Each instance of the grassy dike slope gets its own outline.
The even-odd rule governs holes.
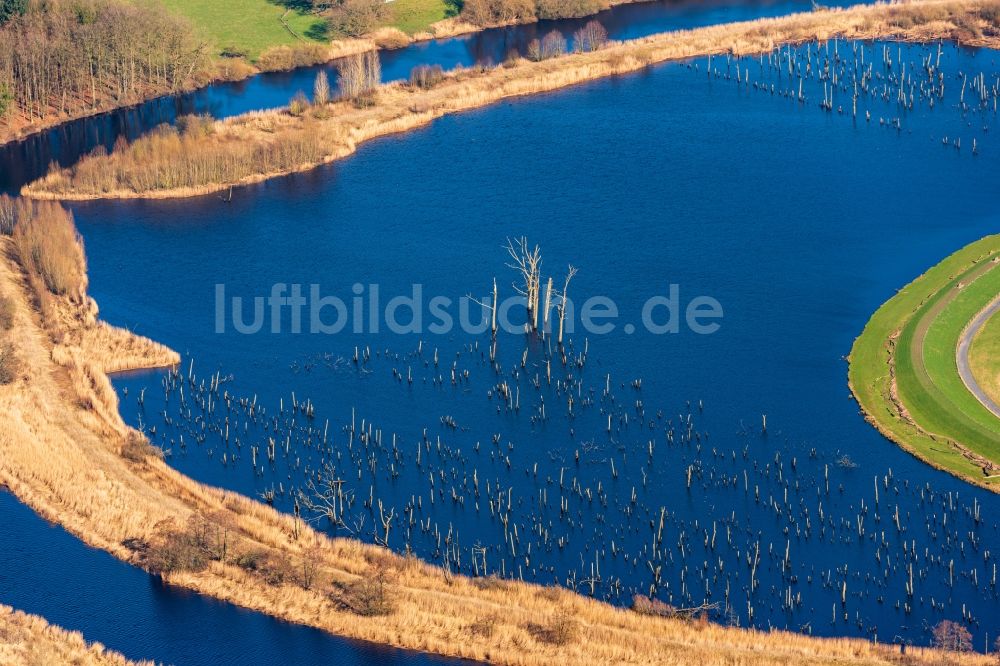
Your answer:
[[[69,664],[76,666],[152,666],[152,662],[133,662],[118,653],[106,649],[99,643],[88,644],[79,632],[70,632],[47,623],[43,618],[18,611],[0,603],[0,664],[7,666],[27,666]]]
[[[166,198],[196,196],[312,168],[350,155],[363,141],[416,128],[445,115],[481,107],[512,97],[542,93],[600,78],[637,71],[655,63],[722,53],[757,55],[785,44],[841,38],[928,41],[968,36],[963,43],[1000,48],[1000,0],[924,0],[892,5],[860,5],[845,9],[831,9],[667,33],[613,44],[595,51],[565,55],[537,62],[520,59],[492,68],[453,71],[430,89],[397,82],[376,87],[364,106],[341,101],[294,115],[287,109],[251,113],[217,122],[194,136],[180,136],[171,129],[157,131],[110,155],[88,156],[70,168],[58,168],[22,189],[22,195],[38,198],[81,200],[100,198]],[[965,26],[974,26],[980,36],[974,38]]]
[[[12,305],[8,337],[20,366],[15,379],[0,389],[0,482],[47,520],[59,523],[85,542],[133,564],[160,571],[167,582],[276,617],[349,637],[411,649],[513,665],[539,666],[557,663],[600,666],[608,664],[896,664],[899,656],[894,647],[856,639],[820,639],[787,632],[758,632],[648,615],[611,606],[564,589],[492,578],[470,578],[354,540],[327,537],[288,515],[236,493],[198,483],[170,467],[120,417],[116,395],[105,373],[131,368],[173,365],[179,358],[167,348],[98,321],[94,303],[82,296],[72,298],[37,292],[39,282],[23,272],[9,237],[0,236],[0,292]],[[377,579],[384,581],[385,607],[373,614],[345,601],[344,591]],[[913,649],[907,653],[908,664],[937,664],[946,657],[937,651]],[[951,663],[984,666],[992,662],[980,654],[955,656]],[[269,567],[248,569],[237,564],[245,553]],[[308,567],[313,571],[307,582],[296,574]],[[267,574],[283,567],[288,573],[281,578]],[[217,548],[219,533],[225,534],[221,556]]]
[[[1000,255],[1000,234],[976,242],[956,252],[905,287],[876,311],[854,344],[849,359],[849,384],[868,420],[886,436],[931,465],[998,492],[1000,489],[1000,440],[1000,423],[965,387],[958,374],[955,354],[957,342],[966,324],[1000,292],[1000,270],[993,260]]]

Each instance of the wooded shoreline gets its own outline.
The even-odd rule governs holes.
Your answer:
[[[346,37],[334,40],[326,45],[315,43],[301,45],[308,51],[304,61],[291,66],[273,67],[254,65],[238,59],[216,58],[204,72],[176,87],[154,87],[125,101],[104,98],[90,108],[67,113],[50,115],[43,121],[25,122],[14,119],[5,120],[0,113],[0,147],[27,139],[33,136],[72,122],[137,107],[158,99],[192,93],[216,84],[244,81],[258,75],[326,64],[345,57],[374,50],[396,50],[423,42],[456,37],[509,26],[530,24],[539,20],[521,20],[480,26],[454,16],[431,24],[428,29],[411,35],[395,28],[384,27],[362,37]],[[650,2],[655,0],[609,0],[609,6]]]
[[[466,69],[448,73],[430,88],[395,81],[370,90],[363,105],[356,100],[342,100],[296,114],[287,109],[251,113],[211,123],[197,138],[171,137],[168,131],[155,133],[107,155],[87,157],[72,167],[56,170],[23,188],[22,194],[34,198],[67,200],[192,197],[311,169],[350,155],[363,141],[416,128],[444,115],[482,107],[507,98],[547,92],[591,80],[632,72],[661,62],[716,55],[755,56],[782,46],[835,39],[925,42],[960,39],[963,45],[1000,48],[1000,4],[995,0],[925,0],[905,4],[854,6],[659,34],[645,38],[609,44],[601,49],[534,61],[521,58],[490,68]],[[971,25],[979,34],[967,34]]]

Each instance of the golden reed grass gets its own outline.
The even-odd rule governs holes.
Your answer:
[[[398,82],[381,86],[374,95],[374,104],[360,106],[344,101],[295,116],[284,110],[256,112],[214,123],[212,132],[184,136],[167,127],[110,154],[87,157],[68,169],[57,169],[23,189],[24,196],[58,199],[129,198],[164,198],[194,196],[312,168],[351,154],[362,141],[419,127],[443,115],[484,106],[509,97],[540,93],[598,78],[635,71],[653,63],[723,53],[752,56],[786,44],[828,40],[833,38],[920,41],[955,39],[981,46],[1000,47],[1000,0],[925,0],[904,4],[855,6],[662,34],[608,46],[604,49],[535,62],[521,60],[497,68],[451,72],[436,88],[424,89]]]
[[[167,536],[202,520],[227,527],[231,551],[281,561],[292,571],[309,562],[315,571],[308,590],[292,577],[269,583],[258,573],[236,566],[237,557],[222,557],[194,570],[176,570],[164,576],[168,582],[289,621],[312,626],[338,635],[434,653],[523,666],[634,664],[921,664],[941,663],[944,654],[931,650],[910,649],[902,662],[894,647],[856,639],[820,639],[787,632],[761,632],[652,616],[614,607],[563,589],[495,579],[473,579],[351,539],[329,538],[290,516],[235,493],[198,483],[133,445],[140,435],[123,422],[106,372],[134,368],[176,365],[178,356],[165,347],[96,321],[96,305],[87,298],[77,302],[63,296],[43,314],[22,267],[12,259],[12,239],[0,236],[0,290],[11,302],[11,331],[23,369],[14,383],[0,387],[0,482],[47,520],[59,523],[87,543],[140,566],[149,562],[148,553]],[[390,569],[387,585],[392,611],[372,618],[346,609],[330,592],[376,576]],[[990,661],[979,655],[960,655],[952,663],[985,666]]]
[[[18,611],[8,606],[0,604],[0,663],[9,666],[29,666],[67,664],[78,666],[153,666],[153,661],[134,662],[98,643],[88,643],[79,632],[71,632],[47,623],[43,618]]]

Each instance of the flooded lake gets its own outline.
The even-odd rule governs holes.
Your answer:
[[[988,83],[997,80],[996,52],[887,44],[815,44],[739,62],[725,57],[678,63],[448,117],[420,130],[363,145],[356,155],[331,166],[235,191],[230,203],[215,195],[182,201],[98,202],[72,205],[85,240],[92,293],[105,319],[163,342],[185,355],[178,373],[140,373],[116,379],[125,418],[168,452],[168,462],[193,478],[265,500],[288,512],[311,483],[343,482],[344,525],[314,522],[471,575],[483,573],[563,585],[627,606],[635,594],[653,595],[678,607],[710,606],[714,621],[927,644],[928,627],[943,619],[966,620],[981,650],[999,612],[994,553],[999,550],[998,497],[925,466],[867,426],[847,388],[845,357],[872,312],[902,286],[950,252],[998,229],[996,108],[983,108],[965,84],[981,73]],[[43,616],[132,656],[177,663],[438,663],[422,656],[349,642],[166,587],[50,526],[0,492],[4,526],[15,538],[0,548],[0,601]],[[316,69],[260,77],[74,124],[2,152],[3,187],[15,187],[53,158],[67,159],[193,109],[224,115],[281,103],[310,84]],[[515,295],[506,239],[525,236],[542,247],[542,276],[561,289],[568,263],[580,269],[569,286],[574,326],[561,352],[553,334],[500,331],[493,345],[482,306],[466,299],[465,315],[480,331],[462,330],[463,297],[488,301],[496,277],[502,298]],[[603,18],[614,39],[802,8],[790,2],[755,5],[628,5]],[[383,55],[387,78],[402,78],[419,61],[451,65],[497,60],[547,25],[488,32]],[[254,300],[300,287],[307,299],[340,299],[351,322],[337,333],[296,330],[288,308],[253,329]],[[583,304],[604,296],[618,310],[611,331],[583,330]],[[715,332],[698,332],[682,315],[692,303],[718,304]],[[417,298],[419,326],[404,305],[394,321],[420,332],[393,332],[383,310],[396,297]],[[429,301],[448,298],[455,325],[437,333]],[[940,56],[943,92],[925,68]],[[787,68],[810,69],[802,92]],[[678,330],[652,332],[673,311]],[[851,81],[864,82],[856,115]],[[59,590],[39,572],[57,570]],[[243,651],[216,654],[213,647],[239,645]],[[653,326],[642,315],[655,302]]]
[[[560,583],[621,605],[649,592],[677,607],[714,604],[717,621],[926,644],[929,625],[967,614],[980,648],[998,608],[992,554],[997,550],[996,497],[925,466],[870,429],[848,394],[844,356],[871,313],[897,289],[952,251],[997,229],[992,188],[998,173],[993,111],[959,101],[962,74],[996,78],[996,53],[942,49],[945,94],[903,79],[907,102],[898,101],[898,72],[938,57],[936,47],[838,43],[736,62],[723,58],[671,65],[443,119],[422,130],[373,142],[342,163],[235,192],[229,204],[214,196],[182,201],[84,204],[74,208],[89,251],[92,291],[108,319],[169,344],[186,356],[178,375],[146,374],[118,380],[125,417],[148,431],[183,473],[294,509],[295,491],[335,478],[345,490],[344,526],[330,531],[380,541],[456,570]],[[612,332],[574,330],[562,355],[553,340],[501,330],[492,362],[490,332],[465,332],[458,324],[462,297],[487,298],[497,276],[502,297],[513,295],[505,239],[523,235],[543,249],[543,274],[561,287],[567,263],[580,268],[568,291],[580,310],[590,297],[605,296],[619,310]],[[270,297],[276,284],[344,302],[351,324],[335,334],[296,332],[289,313],[262,313],[260,330],[251,333],[254,299]],[[673,297],[679,313],[703,296],[722,309],[717,332],[701,335],[682,322],[677,333],[653,334],[641,320],[649,299]],[[416,284],[424,301],[421,333],[398,334],[379,313],[396,296],[414,297]],[[455,326],[435,334],[426,307],[433,296],[450,299]],[[799,92],[782,72],[792,65],[830,69]],[[855,118],[844,77],[872,66]],[[830,112],[819,107],[834,82],[839,77]],[[489,318],[473,304],[472,324]],[[396,323],[414,324],[405,308]]]

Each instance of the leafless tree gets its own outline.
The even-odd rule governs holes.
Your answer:
[[[608,33],[602,24],[595,20],[591,20],[581,28],[574,33],[574,50],[578,52],[589,52],[598,50],[606,46],[608,39]]]
[[[541,41],[541,59],[547,59],[557,57],[563,55],[567,52],[567,42],[562,33],[557,30],[553,30],[546,34]]]
[[[369,51],[364,53],[348,56],[340,60],[337,65],[341,95],[346,99],[356,100],[372,92],[381,83],[381,65],[377,51]]]
[[[537,330],[537,318],[541,275],[540,275],[542,260],[539,246],[530,247],[526,237],[522,237],[514,241],[508,238],[506,248],[513,262],[507,265],[519,272],[522,280],[522,284],[514,283],[513,286],[516,292],[525,297],[528,317],[525,329],[532,330]]]
[[[318,474],[318,481],[310,476],[305,485],[305,490],[298,491],[298,501],[306,511],[313,514],[316,519],[327,518],[334,526],[347,529],[345,518],[345,503],[349,508],[353,493],[344,489],[344,480],[340,478],[332,464],[326,462]]]
[[[328,77],[325,71],[322,70],[317,73],[314,84],[313,103],[318,106],[326,105],[331,100],[331,92]]]
[[[970,632],[960,623],[948,620],[943,620],[932,628],[933,645],[938,648],[946,651],[955,652],[967,652],[972,650],[972,637]]]
[[[199,70],[208,64],[208,50],[206,44],[197,39],[189,23],[158,6],[114,0],[96,0],[86,3],[52,2],[30,3],[25,14],[0,27],[0,97],[9,117],[13,113],[28,121],[43,120],[52,116],[89,111],[109,102],[119,103],[133,101],[148,95],[175,91],[189,84]]]
[[[562,292],[558,297],[557,309],[559,314],[559,325],[558,344],[562,346],[563,340],[564,324],[568,301],[568,288],[572,279],[579,270],[570,264],[567,269],[567,273],[565,278]]]

